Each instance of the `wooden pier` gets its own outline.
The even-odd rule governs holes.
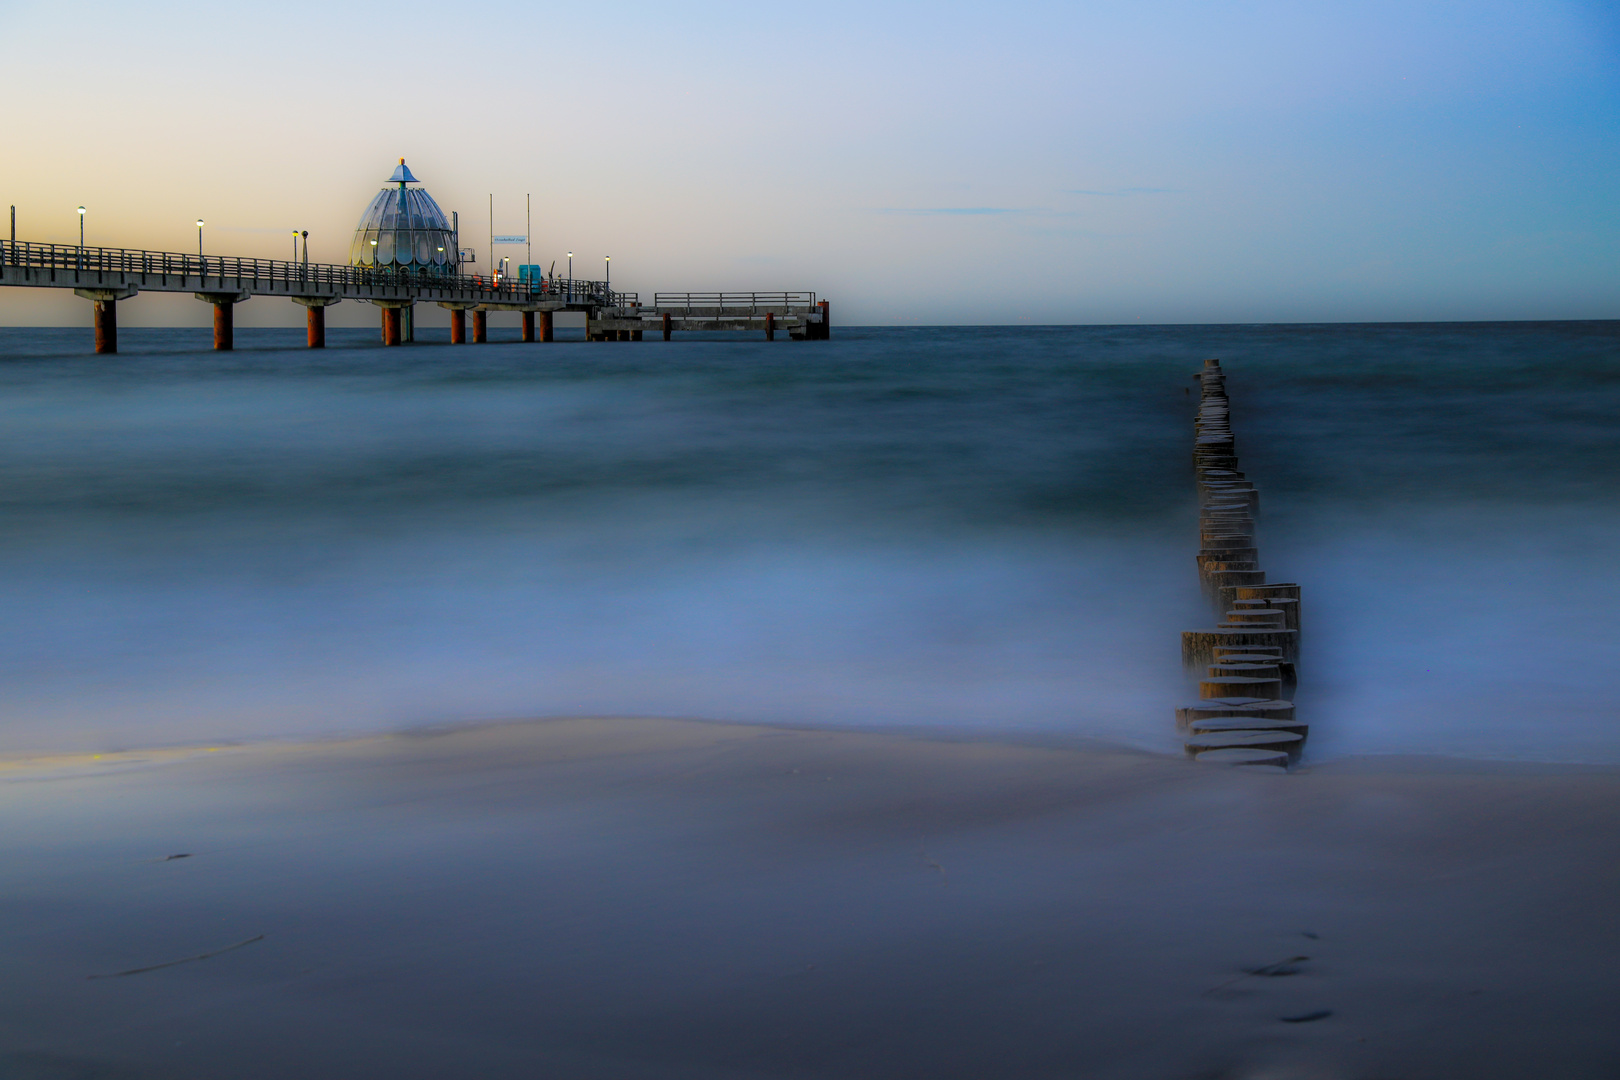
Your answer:
[[[652,305],[643,305],[635,292],[614,292],[606,282],[575,279],[522,280],[399,269],[8,241],[0,243],[0,286],[68,289],[95,304],[95,348],[98,353],[117,353],[117,303],[143,292],[189,293],[214,307],[214,349],[233,348],[234,305],[255,296],[279,296],[306,307],[309,348],[325,347],[325,308],[348,299],[379,306],[383,344],[395,346],[414,340],[412,311],[417,303],[435,303],[451,311],[451,343],[467,343],[466,312],[474,313],[472,343],[485,343],[488,311],[521,311],[524,342],[551,342],[556,312],[583,313],[587,341],[640,341],[650,331],[667,341],[675,331],[755,332],[772,341],[780,333],[790,340],[827,340],[830,335],[830,304],[812,292],[656,293]]]

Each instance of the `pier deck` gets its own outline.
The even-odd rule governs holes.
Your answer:
[[[552,341],[553,315],[561,310],[585,314],[587,340],[642,340],[649,329],[668,340],[673,331],[762,331],[769,341],[779,331],[796,340],[825,340],[830,334],[830,308],[812,292],[738,293],[657,293],[653,305],[642,305],[637,292],[613,291],[607,282],[578,279],[525,280],[453,274],[447,275],[343,265],[10,241],[0,244],[0,286],[70,289],[96,305],[96,352],[117,352],[116,303],[144,292],[190,293],[215,307],[215,349],[230,349],[233,344],[233,306],[255,296],[280,296],[307,307],[310,347],[324,347],[324,308],[348,299],[379,306],[384,344],[396,345],[413,339],[411,310],[416,303],[435,303],[452,311],[452,343],[466,342],[465,312],[474,311],[473,343],[484,342],[487,311],[522,311],[524,341]]]

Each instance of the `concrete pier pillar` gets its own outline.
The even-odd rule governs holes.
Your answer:
[[[213,305],[214,349],[224,351],[232,350],[234,346],[234,325],[233,310],[235,305],[248,299],[251,294],[245,291],[237,292],[212,291],[194,293],[194,298]]]
[[[464,344],[466,340],[466,313],[464,309],[458,308],[451,310],[451,344]]]
[[[234,347],[234,302],[226,300],[216,300],[213,305],[213,349],[223,351],[231,351]]]
[[[382,331],[383,345],[389,347],[401,345],[402,340],[402,309],[390,306],[382,308]]]
[[[326,296],[293,296],[291,300],[306,307],[307,346],[312,349],[325,347],[325,309],[333,304],[341,302],[338,298]]]
[[[99,354],[115,354],[117,350],[116,300],[98,300],[94,302],[95,320],[95,352]]]
[[[662,314],[662,336],[664,341],[670,341],[672,332],[672,319],[669,311]]]
[[[774,341],[775,334],[774,321],[774,313],[767,312],[765,316],[765,339],[768,341]]]
[[[474,309],[473,343],[487,343],[487,311],[480,309]]]
[[[534,312],[526,310],[521,313],[522,317],[522,327],[521,340],[525,343],[533,343],[535,339],[535,325]]]
[[[117,352],[116,302],[131,297],[137,294],[137,289],[126,287],[117,289],[74,289],[74,295],[92,301],[94,307],[95,353],[113,354]]]
[[[539,315],[540,319],[540,342],[545,343],[550,343],[554,341],[554,313],[550,311],[541,311]]]
[[[325,306],[311,306],[307,308],[306,314],[307,332],[307,346],[312,349],[325,347]]]
[[[400,336],[402,341],[407,343],[414,342],[414,305],[406,305],[400,309]]]

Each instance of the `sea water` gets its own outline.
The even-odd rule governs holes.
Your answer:
[[[380,349],[374,332],[330,330],[328,350],[304,350],[301,331],[239,329],[235,353],[212,353],[206,331],[124,329],[119,356],[91,356],[89,330],[0,329],[0,754],[96,750],[183,743],[319,737],[504,718],[622,714],[955,731],[969,737],[1099,739],[1176,752],[1173,708],[1197,692],[1179,665],[1179,631],[1214,624],[1195,572],[1197,510],[1191,467],[1194,372],[1207,356],[1224,361],[1242,467],[1262,490],[1259,548],[1269,579],[1303,586],[1299,710],[1312,723],[1311,754],[1422,753],[1565,761],[1620,761],[1620,323],[836,329],[833,340],[447,345],[442,329],[405,348]]]

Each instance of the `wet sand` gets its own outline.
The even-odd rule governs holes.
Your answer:
[[[1613,1077],[1620,1069],[1617,976],[1620,772],[1412,759],[1343,760],[1285,775],[1256,775],[1107,747],[1056,748],[658,720],[565,720],[298,746],[266,746],[7,763],[0,770],[0,1077],[452,1077],[711,1078],[780,1077]]]

